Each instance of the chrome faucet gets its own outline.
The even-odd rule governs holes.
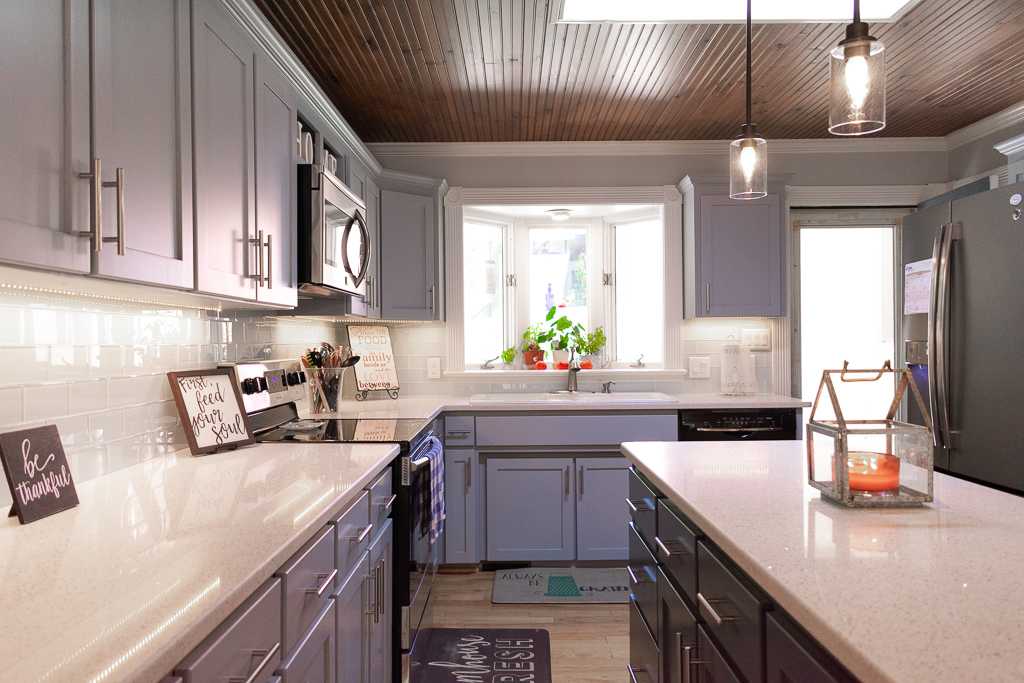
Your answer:
[[[602,383],[602,393],[607,394],[612,394],[612,387],[616,384],[614,380],[609,380],[609,381]]]
[[[568,378],[567,391],[570,393],[578,393],[578,374],[580,371],[580,367],[576,366],[571,366],[568,370]]]

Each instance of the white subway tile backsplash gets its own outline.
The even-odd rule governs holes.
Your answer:
[[[0,426],[14,425],[24,421],[23,412],[23,389],[18,386],[13,388],[0,388]],[[0,489],[5,488],[0,485]]]
[[[107,408],[107,380],[90,380],[88,381],[74,382],[69,385],[69,394],[68,413],[75,414],[103,410]]]
[[[43,420],[68,415],[68,409],[69,393],[67,384],[59,383],[57,384],[46,384],[24,387],[23,399],[24,421]]]

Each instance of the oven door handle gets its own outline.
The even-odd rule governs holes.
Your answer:
[[[425,466],[430,462],[430,458],[425,456],[417,459],[412,459],[410,462],[410,467],[412,471],[416,471]]]
[[[783,431],[778,427],[745,427],[747,428],[738,427],[734,428],[730,427],[697,427],[694,431],[701,432],[726,433],[743,433],[747,432],[756,433],[761,433]]]

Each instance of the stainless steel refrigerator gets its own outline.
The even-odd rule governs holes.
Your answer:
[[[1024,182],[1005,187],[963,196],[949,196],[929,203],[904,220],[902,232],[904,358],[928,401],[936,444],[936,469],[1024,493],[1024,265]],[[908,418],[922,424],[923,416],[911,410]]]

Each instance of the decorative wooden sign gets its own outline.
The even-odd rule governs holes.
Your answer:
[[[400,389],[389,329],[385,326],[356,325],[348,327],[349,343],[353,355],[361,358],[355,366],[356,388],[356,400],[363,400],[370,391],[387,391],[391,398],[398,399]]]
[[[232,369],[225,368],[207,370],[167,373],[171,387],[192,455],[202,455],[254,443],[238,385]]]
[[[56,426],[48,425],[41,427],[17,431],[0,435],[0,460],[7,478],[13,501],[13,506],[8,516],[17,516],[21,524],[27,524],[77,506],[79,501],[65,453]]]

